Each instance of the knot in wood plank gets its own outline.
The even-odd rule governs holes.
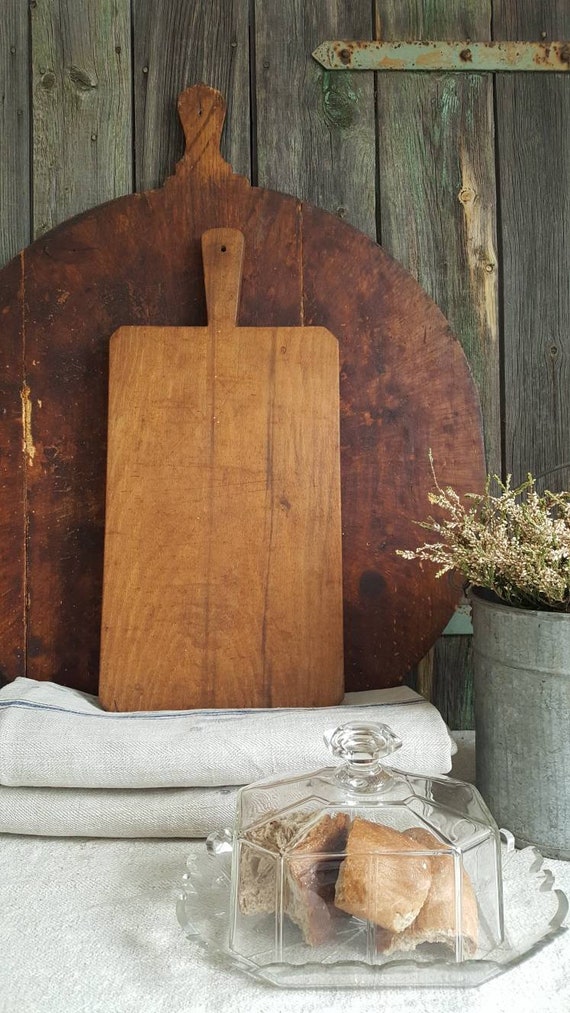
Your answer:
[[[41,84],[44,89],[50,91],[55,85],[56,81],[56,77],[53,71],[46,71],[41,77]]]
[[[328,126],[339,129],[348,129],[356,122],[358,115],[358,105],[359,91],[354,87],[351,74],[337,76],[326,70],[322,77],[323,117]]]
[[[468,186],[463,186],[460,190],[458,194],[458,199],[464,206],[470,204],[474,203],[477,196],[476,191],[472,187]]]
[[[73,65],[71,65],[69,69],[69,78],[78,91],[89,91],[98,87],[98,81],[92,81],[88,73]]]

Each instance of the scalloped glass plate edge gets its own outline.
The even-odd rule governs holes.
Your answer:
[[[569,903],[565,894],[555,886],[553,873],[544,867],[544,858],[536,848],[530,846],[516,852],[514,839],[510,831],[500,830],[504,845],[502,851],[505,926],[505,941],[484,959],[473,959],[459,963],[436,961],[428,963],[408,958],[401,958],[376,966],[356,961],[340,961],[333,964],[312,962],[302,964],[268,963],[260,965],[229,950],[228,939],[231,882],[231,849],[216,853],[207,849],[189,856],[176,906],[177,920],[188,938],[197,943],[209,954],[223,959],[226,965],[258,980],[284,988],[308,988],[471,987],[478,986],[517,965],[539,951],[555,937],[568,931],[563,923],[569,911]],[[521,935],[520,914],[527,915],[526,922],[532,926]]]

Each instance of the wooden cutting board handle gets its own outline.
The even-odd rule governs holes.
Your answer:
[[[202,250],[208,321],[208,327],[213,328],[236,327],[240,295],[244,252],[244,237],[242,232],[236,229],[220,228],[207,230],[202,237]]]

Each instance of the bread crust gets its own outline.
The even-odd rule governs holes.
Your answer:
[[[391,828],[357,817],[352,824],[346,846],[346,859],[341,863],[335,893],[335,903],[338,908],[358,918],[370,921],[394,933],[399,933],[412,924],[422,907],[429,892],[432,877],[429,859],[405,853],[417,851],[417,845],[404,834]]]
[[[320,945],[334,936],[337,921],[341,914],[334,905],[335,888],[342,856],[346,847],[349,819],[345,813],[338,813],[333,816],[325,815],[295,848],[286,864],[286,885],[285,908],[287,914],[302,930],[305,941],[312,946]],[[312,860],[312,854],[322,856]]]
[[[446,846],[424,827],[413,827],[402,832],[357,816],[352,822],[346,813],[324,814],[303,834],[303,827],[310,824],[311,815],[305,812],[271,820],[247,833],[241,852],[238,893],[239,907],[244,914],[274,913],[277,906],[279,862],[276,857],[285,853],[283,911],[301,929],[305,942],[311,946],[318,946],[334,937],[337,920],[348,914],[376,925],[376,947],[385,957],[400,951],[411,951],[423,943],[442,943],[455,953],[456,927],[455,862],[452,854],[416,855],[417,851],[444,851]],[[478,943],[478,913],[476,896],[468,874],[462,868],[461,925],[464,958],[474,956]],[[301,839],[291,849],[291,843],[297,836]]]
[[[393,934],[380,931],[377,935],[377,948],[387,956],[398,950],[412,951],[422,943],[441,943],[455,952],[456,926],[455,866],[452,852],[447,855],[434,855],[430,860],[432,878],[428,895],[414,922],[400,934]],[[461,913],[461,931],[463,938],[463,958],[471,957],[476,953],[478,942],[478,913],[476,896],[468,874],[462,868]],[[446,846],[425,828],[415,827],[405,831],[405,835],[412,841],[429,850],[443,850]]]
[[[276,872],[277,864],[274,856],[282,852],[307,821],[308,817],[307,813],[297,813],[286,817],[273,819],[259,827],[247,831],[240,852],[238,895],[239,906],[242,913],[250,915],[275,912],[276,902]],[[257,846],[250,848],[249,844]]]
[[[342,915],[334,908],[334,893],[341,857],[345,849],[349,824],[349,817],[342,812],[332,815],[324,814],[290,852],[284,862],[284,885],[283,908],[290,919],[299,926],[308,945],[317,946],[334,936],[336,920]],[[279,863],[274,856],[283,854],[293,839],[310,820],[310,814],[304,813],[272,821],[247,833],[246,841],[273,853],[269,855],[252,847],[242,845],[239,876],[238,899],[241,911],[246,914],[272,913],[276,910]]]

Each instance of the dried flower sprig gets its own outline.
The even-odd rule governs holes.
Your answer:
[[[504,602],[516,607],[570,612],[570,493],[537,492],[535,479],[529,474],[526,481],[512,489],[510,475],[504,484],[496,475],[487,477],[484,493],[467,493],[461,498],[451,487],[441,488],[437,480],[431,455],[430,459],[436,492],[429,493],[429,501],[443,512],[445,518],[437,520],[430,516],[424,521],[418,522],[419,526],[434,533],[439,540],[419,546],[416,550],[396,550],[404,558],[425,560],[438,565],[437,578],[452,570],[459,571],[469,585],[487,589]]]

